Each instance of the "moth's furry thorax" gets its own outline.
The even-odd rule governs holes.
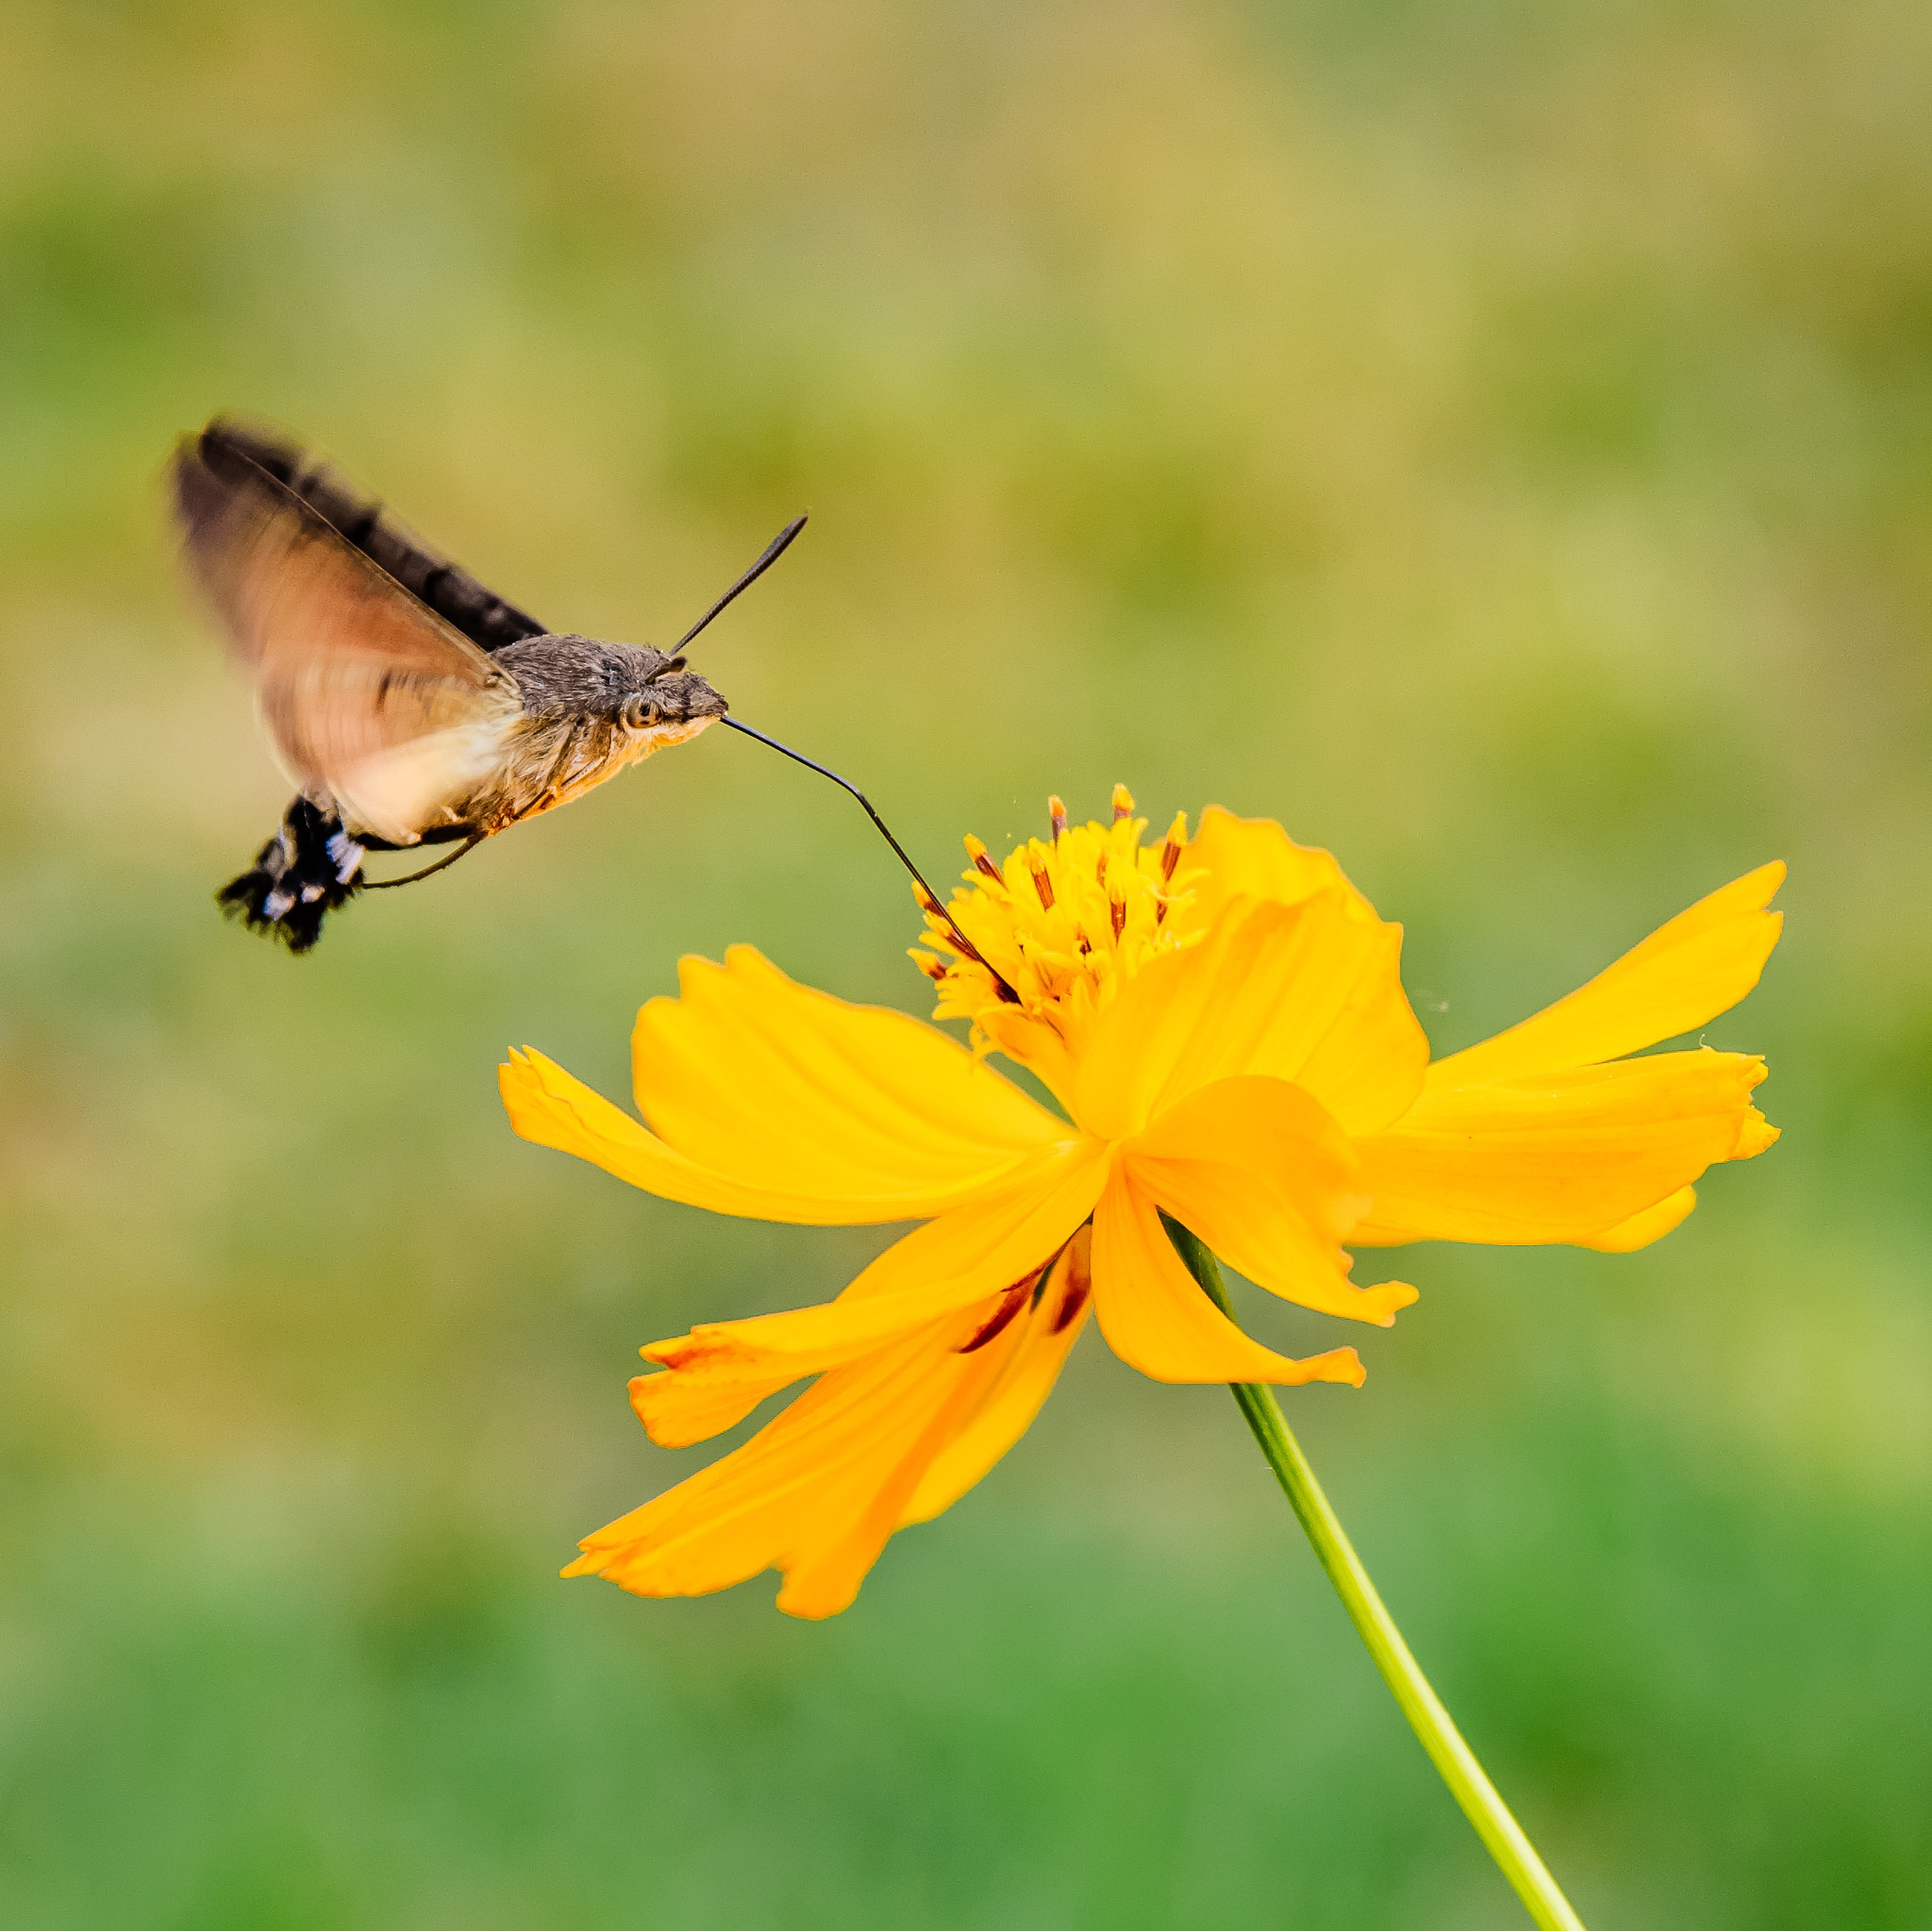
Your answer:
[[[543,635],[508,645],[495,655],[495,664],[514,680],[521,710],[501,738],[489,773],[467,795],[450,800],[446,809],[451,818],[489,833],[556,807],[658,750],[690,740],[727,711],[726,702],[703,678],[684,669],[684,660],[658,650],[572,635]]]
[[[496,662],[516,678],[525,716],[545,721],[563,718],[628,719],[643,723],[683,724],[724,715],[726,703],[701,676],[685,669],[683,660],[658,649],[572,635],[544,635],[514,642],[496,653]]]

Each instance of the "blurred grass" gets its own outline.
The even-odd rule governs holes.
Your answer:
[[[1093,811],[1122,776],[1155,818],[1217,798],[1330,845],[1408,937],[1407,979],[1439,1045],[1464,1044],[1566,990],[1689,900],[1772,855],[1792,860],[1788,937],[1759,993],[1709,1037],[1772,1054],[1775,1152],[1713,1179],[1689,1226],[1642,1257],[1415,1252],[1420,1307],[1364,1346],[1369,1387],[1300,1396],[1292,1415],[1426,1666],[1590,1922],[1631,1927],[1932,1924],[1931,1778],[1932,558],[1932,22],[1917,8],[1325,0],[1296,6],[814,7],[15,5],[0,15],[0,1917],[49,1927],[1465,1924],[1520,1922],[1364,1661],[1219,1394],[1146,1386],[1088,1349],[1022,1449],[947,1519],[896,1541],[847,1617],[808,1629],[775,1615],[767,1586],[667,1606],[549,1579],[575,1538],[698,1459],[651,1451],[621,1396],[637,1344],[698,1318],[830,1293],[879,1238],[708,1223],[512,1140],[492,1097],[495,1057],[526,1039],[621,1094],[629,1016],[687,952],[748,939],[814,984],[919,1008],[902,885],[846,800],[717,733],[400,900],[358,907],[300,964],[222,927],[208,895],[270,828],[283,791],[173,577],[153,478],[172,435],[234,405],[299,424],[507,593],[559,624],[661,641],[802,506],[809,537],[704,645],[703,663],[747,717],[860,776],[923,859],[1038,827],[1049,789]]]

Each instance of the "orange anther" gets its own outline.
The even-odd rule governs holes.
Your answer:
[[[1167,835],[1161,853],[1161,868],[1164,880],[1171,880],[1187,841],[1185,812],[1178,812]]]
[[[968,834],[964,841],[970,860],[981,874],[996,882],[1004,883],[1003,876],[998,868],[990,857],[986,845],[974,836]]]

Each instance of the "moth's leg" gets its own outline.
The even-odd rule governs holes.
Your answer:
[[[413,885],[421,878],[430,878],[441,871],[446,871],[458,859],[472,854],[489,836],[489,832],[470,832],[470,837],[446,857],[440,857],[434,865],[428,865],[401,878],[364,878],[363,888],[364,892],[385,892],[396,885]],[[457,831],[462,826],[451,826]]]

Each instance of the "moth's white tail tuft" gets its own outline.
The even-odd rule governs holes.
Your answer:
[[[362,846],[349,836],[338,816],[325,814],[305,797],[291,802],[277,834],[263,846],[253,868],[222,888],[216,899],[227,915],[241,919],[249,928],[282,940],[293,953],[305,953],[316,943],[325,915],[344,904],[361,889]]]

